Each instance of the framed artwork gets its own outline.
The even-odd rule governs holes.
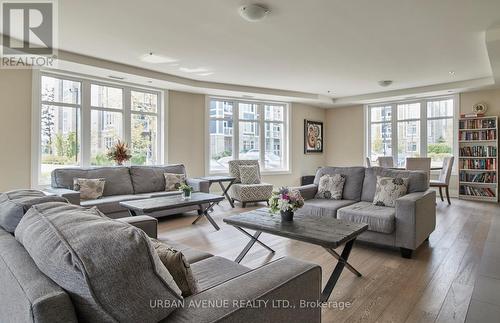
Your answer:
[[[314,121],[308,120],[304,120],[304,154],[311,153],[322,153],[324,144],[324,136],[323,138],[324,131],[323,122]]]

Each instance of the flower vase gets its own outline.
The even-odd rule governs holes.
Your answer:
[[[186,190],[182,191],[182,197],[184,200],[188,200],[191,199],[191,191],[189,190]]]
[[[288,211],[280,211],[281,215],[281,217],[282,221],[289,222],[293,221],[294,212],[290,210],[286,210]]]

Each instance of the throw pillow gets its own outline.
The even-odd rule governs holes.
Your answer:
[[[171,247],[159,240],[151,238],[152,244],[162,262],[172,276],[177,285],[181,291],[183,297],[187,297],[197,293],[198,291],[198,286],[191,269],[190,265],[187,261],[183,253]]]
[[[343,194],[343,190],[346,178],[345,175],[337,174],[332,175],[328,174],[324,174],[326,175],[321,176],[319,181],[318,190],[317,195],[316,193],[316,198],[323,199],[329,199],[338,200],[342,199]]]
[[[181,183],[185,182],[186,179],[184,174],[166,173],[164,173],[165,181],[165,191],[174,191],[178,190]]]
[[[0,226],[9,233],[14,233],[17,226],[26,212],[34,205],[49,202],[68,202],[65,198],[57,196],[47,196],[42,191],[36,190],[25,189],[21,190],[17,190],[0,193]]]
[[[180,291],[169,272],[161,262],[145,232],[127,223],[106,218],[95,208],[88,209],[75,205],[51,202],[33,206],[22,219],[15,231],[15,237],[24,247],[40,270],[66,291],[72,300],[80,322],[157,322],[166,318],[176,307],[177,301],[182,299]],[[168,301],[172,306],[154,306],[155,302],[160,300],[164,302]]]
[[[377,176],[376,190],[373,202],[374,205],[380,206],[395,207],[395,203],[396,199],[407,194],[409,178],[398,178]]]
[[[80,198],[86,200],[99,199],[103,195],[105,183],[105,179],[103,178],[92,179],[78,178],[74,178],[73,186],[73,190],[80,192]]]
[[[241,182],[243,184],[259,184],[260,182],[260,178],[259,169],[258,165],[240,165],[239,167]]]

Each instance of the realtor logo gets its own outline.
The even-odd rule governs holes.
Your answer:
[[[56,29],[55,20],[57,16],[55,12],[55,7],[56,3],[53,1],[35,1],[30,2],[14,1],[4,1],[1,3],[2,31],[2,52],[1,67],[11,68],[53,67],[56,53],[55,51]]]

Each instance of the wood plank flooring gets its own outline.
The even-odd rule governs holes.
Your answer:
[[[493,216],[500,216],[500,208],[498,204],[482,203],[452,199],[452,206],[437,201],[437,226],[429,241],[423,244],[414,254],[413,259],[404,259],[400,257],[399,251],[360,243],[355,244],[349,260],[363,275],[360,279],[345,269],[329,300],[351,303],[351,307],[340,309],[323,309],[323,322],[464,322],[478,271],[482,252]],[[220,206],[215,206],[212,216],[220,226],[222,230],[216,231],[205,218],[195,225],[191,225],[196,213],[167,217],[159,220],[159,237],[172,239],[198,249],[233,260],[248,242],[248,238],[221,220],[226,216],[265,205],[261,204],[241,209],[238,203],[233,210],[225,200]],[[243,265],[254,268],[260,266],[274,258],[289,256],[319,264],[323,271],[323,284],[325,284],[334,267],[333,258],[320,247],[263,233],[261,239],[277,252],[272,256],[267,250],[256,244],[242,261]]]

